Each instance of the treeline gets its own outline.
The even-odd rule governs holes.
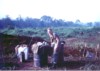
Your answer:
[[[7,17],[0,19],[0,26],[1,30],[3,28],[8,28],[12,29],[17,28],[28,28],[26,27],[30,28],[34,28],[39,27],[39,28],[44,27],[64,27],[62,26],[69,27],[73,27],[88,26],[88,27],[95,26],[100,26],[100,22],[95,22],[95,24],[91,22],[90,22],[86,24],[85,25],[81,24],[80,20],[78,20],[75,22],[69,21],[65,21],[61,19],[53,19],[52,17],[48,16],[43,16],[39,19],[35,18],[31,18],[27,17],[28,18],[23,19],[21,16],[15,19],[11,19],[9,16],[5,16]]]

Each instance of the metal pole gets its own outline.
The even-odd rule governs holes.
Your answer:
[[[33,37],[32,37],[28,46],[30,46],[31,43],[33,39]]]

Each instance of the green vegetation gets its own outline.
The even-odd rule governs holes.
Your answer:
[[[80,38],[87,38],[91,36],[95,36],[99,35],[100,31],[99,33],[100,29],[100,28],[90,27],[52,27],[53,31],[57,33],[62,39],[67,38],[75,37]],[[8,29],[7,28],[5,29],[1,29],[0,32],[1,33],[13,35],[17,35],[21,36],[25,35],[23,36],[28,36],[32,37],[36,36],[41,37],[45,39],[49,39],[48,38],[46,31],[47,28],[25,28],[21,29],[23,28]]]

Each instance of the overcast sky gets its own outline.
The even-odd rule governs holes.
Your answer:
[[[14,19],[20,15],[25,18],[26,17],[39,18],[44,15],[47,15],[57,19],[62,19],[68,21],[74,21],[78,19],[82,22],[89,22],[100,21],[100,0],[0,0],[0,18],[7,16],[5,15],[10,15],[8,16]]]

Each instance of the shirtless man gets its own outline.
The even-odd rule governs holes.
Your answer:
[[[47,32],[50,38],[51,46],[53,48],[52,61],[52,67],[50,68],[56,68],[58,61],[59,57],[58,59],[59,55],[59,49],[60,39],[58,35],[54,33],[53,32],[51,28],[49,28],[48,27]]]

